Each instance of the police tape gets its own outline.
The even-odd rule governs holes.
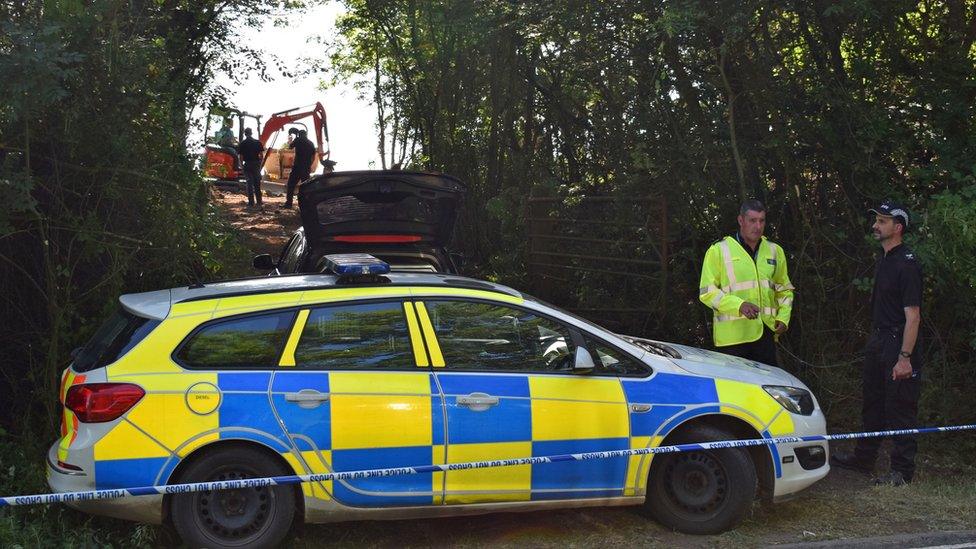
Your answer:
[[[792,436],[694,443],[654,447],[507,459],[340,472],[269,477],[222,481],[216,481],[124,488],[14,496],[0,498],[0,507],[58,503],[71,503],[115,499],[134,496],[182,494],[220,490],[254,488],[340,480],[349,480],[474,469],[614,458],[641,455],[673,453],[795,443],[844,440],[976,430],[976,424],[826,435]]]

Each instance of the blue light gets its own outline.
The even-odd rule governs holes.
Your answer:
[[[339,276],[372,275],[381,275],[389,273],[390,267],[387,263],[369,254],[333,254],[325,256],[326,264],[329,271]]]

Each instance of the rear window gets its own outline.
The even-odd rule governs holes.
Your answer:
[[[269,368],[277,365],[294,317],[293,311],[270,314],[258,315],[214,322],[206,325],[191,336],[178,350],[176,356],[183,365],[192,368]]]
[[[74,371],[85,372],[111,364],[123,356],[151,332],[155,327],[159,325],[160,321],[140,317],[123,310],[119,310],[115,313],[103,324],[75,358],[73,362]]]
[[[326,199],[316,205],[318,221],[322,225],[337,223],[381,220],[386,221],[395,221],[414,222],[434,225],[440,223],[443,216],[444,204],[435,199],[421,198],[411,193],[401,192],[389,193],[364,193],[356,196],[348,195]]]

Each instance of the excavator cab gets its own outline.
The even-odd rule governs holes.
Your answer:
[[[204,176],[220,182],[236,183],[244,180],[243,171],[237,147],[244,138],[244,127],[251,127],[257,136],[262,134],[261,116],[252,114],[232,108],[215,106],[210,109],[207,118],[205,128],[205,143],[203,159],[204,163]],[[223,130],[228,121],[230,124],[228,133]]]

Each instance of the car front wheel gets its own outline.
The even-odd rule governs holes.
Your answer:
[[[645,508],[650,515],[663,525],[684,533],[701,535],[720,533],[736,526],[749,510],[756,494],[757,475],[748,450],[743,447],[655,455],[649,475]],[[683,444],[734,439],[734,436],[720,429],[708,426],[695,426],[670,439],[667,444]]]
[[[171,513],[173,525],[185,543],[191,547],[274,547],[287,535],[295,515],[295,495],[293,486],[265,486],[232,490],[207,491],[176,495],[171,498]],[[293,474],[264,453],[254,448],[235,446],[215,449],[190,463],[175,482],[184,483],[236,480]]]

